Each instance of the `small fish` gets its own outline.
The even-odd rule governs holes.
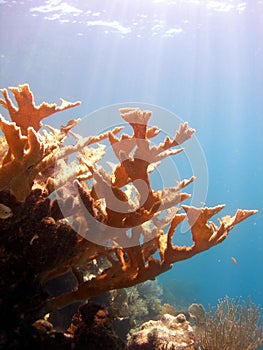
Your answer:
[[[231,257],[232,262],[236,265],[237,265],[237,261],[235,257]]]
[[[204,201],[200,201],[200,205],[205,206],[206,203]]]
[[[6,219],[12,216],[13,214],[12,209],[7,206],[1,203],[0,204],[0,219]]]

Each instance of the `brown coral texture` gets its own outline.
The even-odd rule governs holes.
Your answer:
[[[80,102],[70,103],[63,100],[61,106],[44,102],[40,106],[35,105],[33,95],[27,84],[18,87],[9,89],[17,102],[17,107],[13,104],[6,89],[2,89],[3,98],[0,103],[9,113],[10,119],[0,116],[0,126],[4,135],[1,139],[0,192],[9,194],[13,199],[1,204],[6,206],[15,214],[5,219],[0,219],[1,223],[5,222],[5,227],[12,224],[20,212],[16,208],[23,206],[33,194],[39,193],[39,199],[48,198],[49,208],[46,212],[45,222],[54,225],[72,226],[76,232],[76,240],[70,254],[63,257],[56,266],[47,263],[47,269],[39,271],[40,279],[43,283],[70,271],[76,278],[77,284],[75,289],[49,299],[46,304],[46,310],[62,307],[74,301],[97,295],[109,290],[133,286],[144,281],[153,279],[158,275],[170,269],[175,262],[189,258],[222,242],[234,226],[251,215],[255,214],[256,210],[237,210],[233,217],[225,216],[216,224],[210,220],[212,216],[218,213],[225,205],[199,208],[179,204],[191,195],[181,191],[188,185],[194,181],[194,177],[183,180],[174,187],[156,191],[151,186],[150,173],[164,159],[184,151],[180,146],[194,134],[195,130],[189,128],[187,123],[182,123],[173,138],[168,137],[156,146],[151,142],[161,131],[156,127],[148,127],[152,112],[134,108],[120,109],[120,116],[131,128],[131,134],[125,134],[120,126],[101,134],[84,138],[72,132],[72,129],[80,120],[71,120],[59,130],[48,126],[42,127],[41,120],[54,113],[79,105]],[[191,228],[193,245],[189,246],[179,246],[174,244],[176,228],[183,220],[187,220]],[[109,173],[98,164],[105,154],[105,147],[100,143],[107,140],[116,157],[117,163]],[[85,277],[83,271],[96,262],[100,262],[102,267],[93,276]],[[31,247],[38,240],[39,232],[31,232]],[[75,141],[71,144],[64,142],[70,137]],[[74,154],[72,162],[69,156]]]

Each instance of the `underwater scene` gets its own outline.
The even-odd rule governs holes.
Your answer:
[[[89,0],[0,0],[0,315],[0,349],[153,350],[263,350],[263,161],[263,1],[221,0]]]

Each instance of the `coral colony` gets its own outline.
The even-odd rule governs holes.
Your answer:
[[[154,278],[172,267],[173,263],[189,258],[222,242],[234,226],[251,215],[256,214],[256,210],[238,210],[233,217],[224,216],[217,225],[209,219],[221,210],[225,205],[198,208],[179,204],[191,195],[181,192],[195,177],[181,181],[174,187],[156,191],[151,187],[150,172],[165,158],[183,151],[178,147],[195,133],[186,123],[181,124],[172,139],[168,137],[156,146],[150,141],[160,133],[159,127],[147,127],[152,112],[134,108],[120,109],[120,117],[134,130],[130,135],[123,132],[120,126],[99,135],[82,137],[71,130],[80,120],[71,120],[59,129],[48,126],[42,127],[42,120],[55,113],[77,106],[81,102],[69,103],[63,99],[60,106],[44,102],[36,107],[29,85],[21,85],[17,88],[9,88],[17,104],[13,103],[6,89],[1,90],[3,97],[0,101],[1,105],[8,111],[10,119],[0,116],[0,125],[2,132],[0,147],[1,162],[0,169],[1,280],[1,287],[8,310],[17,315],[22,314],[31,317],[40,310],[46,313],[76,301],[82,301],[110,290],[129,287]],[[70,290],[50,296],[45,289],[45,283],[70,272],[77,284]],[[191,228],[193,244],[189,246],[174,246],[176,228],[183,220],[187,220]],[[99,143],[103,140],[109,142],[118,162],[110,173],[98,165],[105,153],[105,147]],[[117,199],[125,210],[119,210],[112,204]],[[147,195],[142,201],[142,181]],[[65,142],[73,137],[74,143]],[[93,274],[84,273],[91,270]]]

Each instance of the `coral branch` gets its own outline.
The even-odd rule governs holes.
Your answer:
[[[17,103],[17,107],[16,108],[10,98],[6,89],[0,89],[5,99],[0,99],[0,103],[3,107],[7,109],[13,122],[15,122],[17,126],[19,126],[23,135],[26,135],[28,127],[32,126],[36,132],[42,127],[41,120],[53,114],[76,106],[80,104],[80,102],[71,103],[61,99],[61,103],[60,107],[55,104],[49,104],[45,102],[38,106],[36,106],[34,100],[33,95],[29,88],[28,83],[23,85],[19,85],[19,87],[10,87],[9,89],[12,93]]]
[[[70,103],[63,100],[61,105],[43,103],[37,107],[28,85],[10,89],[17,103],[16,108],[5,89],[0,90],[5,98],[0,103],[9,111],[12,123],[0,116],[0,126],[5,137],[0,137],[1,144],[0,153],[3,159],[0,165],[0,201],[4,212],[0,218],[2,243],[0,260],[1,270],[8,271],[12,268],[12,275],[5,273],[6,280],[1,281],[1,286],[12,285],[5,291],[14,290],[20,295],[23,288],[21,277],[41,289],[43,284],[63,274],[71,273],[76,280],[76,284],[72,290],[44,300],[41,304],[46,311],[62,307],[74,301],[83,300],[110,290],[128,287],[152,279],[171,268],[173,263],[189,258],[222,242],[236,224],[256,213],[256,210],[238,210],[233,217],[226,216],[219,220],[218,225],[210,221],[211,217],[219,212],[225,205],[208,208],[198,208],[179,204],[191,196],[187,193],[182,193],[183,189],[195,180],[194,176],[181,181],[174,187],[157,190],[152,186],[150,175],[165,157],[174,156],[183,151],[180,145],[196,132],[185,123],[180,125],[173,138],[168,137],[156,146],[151,140],[161,132],[157,127],[148,127],[152,112],[134,108],[120,109],[121,116],[131,127],[131,135],[121,133],[124,129],[118,127],[99,135],[83,137],[71,131],[80,120],[71,120],[59,129],[51,127],[40,131],[42,119],[52,114],[78,105],[80,102]],[[191,231],[193,244],[189,246],[176,245],[177,233],[183,220],[188,220]],[[104,168],[102,160],[110,143],[117,160],[108,173]],[[64,144],[69,135],[73,142]],[[16,251],[21,246],[22,253]],[[20,267],[16,272],[14,266]],[[180,213],[181,207],[185,213]]]
[[[29,127],[27,131],[27,137],[21,135],[20,129],[14,123],[10,123],[1,117],[0,120],[0,125],[4,133],[11,152],[8,155],[8,162],[6,156],[2,166],[0,169],[0,190],[9,187],[11,191],[16,197],[19,200],[23,200],[30,192],[34,178],[36,177],[37,172],[35,167],[41,159],[43,155],[43,146],[40,142],[37,134],[32,127]]]
[[[219,222],[220,226],[219,227],[212,222],[207,223],[210,218],[224,208],[224,205],[218,206],[211,208],[201,208],[189,207],[185,205],[182,205],[183,209],[186,211],[189,224],[191,226],[192,236],[194,242],[193,251],[196,252],[200,252],[206,250],[215,245],[222,242],[227,236],[230,230],[237,224],[242,221],[246,218],[257,213],[257,210],[244,210],[238,209],[236,213],[233,217],[227,216],[223,217]]]
[[[183,206],[187,214],[176,214],[171,223],[170,228],[167,234],[160,234],[150,241],[141,246],[137,246],[126,249],[118,249],[118,255],[123,257],[126,256],[126,259],[118,259],[112,267],[107,269],[98,277],[80,284],[77,290],[63,294],[51,300],[49,306],[50,308],[63,307],[73,300],[76,301],[89,297],[99,295],[108,290],[133,286],[144,281],[153,279],[160,274],[172,268],[172,264],[179,261],[187,259],[202,251],[206,250],[223,241],[235,224],[256,213],[256,210],[238,210],[236,214],[232,217],[222,218],[221,226],[217,227],[214,223],[207,224],[207,220],[212,216],[219,212],[224,206],[219,206],[212,208],[201,208],[197,216],[197,208],[187,206]],[[190,247],[173,245],[172,240],[177,227],[187,217],[189,224],[192,224],[191,228],[194,244]],[[153,257],[154,253],[159,251],[160,256],[160,260]]]

